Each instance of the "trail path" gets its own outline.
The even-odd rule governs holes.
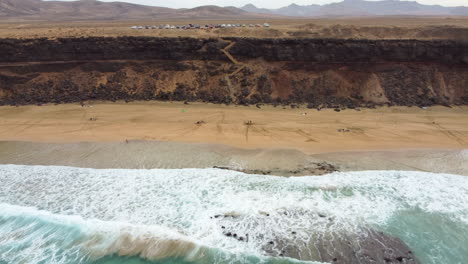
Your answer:
[[[242,66],[232,73],[231,73],[226,76],[233,76],[237,74],[245,68],[245,64],[242,63],[237,60],[229,53],[229,49],[233,47],[236,43],[236,42],[228,40],[225,40],[230,43],[229,45],[222,49],[221,50],[234,64]]]

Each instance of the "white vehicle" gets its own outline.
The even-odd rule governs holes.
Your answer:
[[[135,30],[136,28],[137,30],[137,26],[132,26],[131,29]]]
[[[222,24],[221,27],[221,28],[225,28],[226,26],[226,24]]]
[[[264,23],[263,26],[265,27],[269,27],[271,26],[267,23]]]
[[[226,27],[232,27],[232,25],[231,24],[227,24]]]
[[[174,29],[175,29],[177,28],[173,25],[169,28]]]
[[[164,29],[170,29],[170,25],[166,24],[164,27]]]
[[[138,29],[141,30],[143,29],[143,26],[138,26]]]

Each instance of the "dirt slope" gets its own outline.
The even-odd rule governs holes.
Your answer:
[[[312,108],[342,108],[371,107],[384,104],[414,106],[468,104],[468,42],[458,41],[374,40],[288,39],[250,39],[240,38],[218,39],[126,37],[122,38],[67,38],[54,40],[42,39],[19,40],[9,39],[0,40],[0,104],[27,104],[73,102],[89,100],[156,100],[201,101],[218,103],[253,104],[265,103],[278,104],[305,104]]]

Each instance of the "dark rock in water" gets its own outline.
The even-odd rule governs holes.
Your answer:
[[[295,240],[279,239],[276,242],[270,241],[264,247],[265,252],[269,255],[277,257],[288,257],[306,261],[316,261],[332,263],[360,264],[373,263],[420,263],[415,257],[412,252],[404,242],[399,239],[383,233],[368,229],[366,229],[356,234],[332,233],[316,235],[315,239],[311,239],[311,242],[299,242]]]

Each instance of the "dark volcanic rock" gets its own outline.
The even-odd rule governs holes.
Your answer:
[[[356,234],[333,233],[318,235],[308,243],[297,242],[301,240],[288,241],[280,238],[273,244],[267,243],[264,247],[265,252],[273,256],[281,257],[279,256],[289,257],[301,260],[317,261],[331,263],[356,264],[381,263],[419,263],[408,246],[406,246],[404,242],[397,238],[370,229],[366,229]]]
[[[0,39],[0,105],[10,104],[15,105],[30,104],[79,102],[87,100],[131,101],[136,100],[154,100],[197,101],[244,105],[279,104],[320,109],[333,108],[338,110],[385,105],[429,106],[433,105],[468,104],[468,43],[461,41],[375,40],[301,39],[255,39],[233,38],[228,40],[235,42],[229,52],[242,66],[233,63],[221,50],[229,44],[225,39],[130,37],[111,38],[99,37],[84,38],[42,39]]]
[[[238,38],[227,38],[232,41],[236,41],[236,45],[230,49],[230,53],[234,56],[245,58],[262,58],[269,61],[301,61],[331,63],[364,63],[387,62],[441,62],[455,64],[461,64],[466,63],[465,55],[467,54],[468,42],[458,41],[445,41],[399,40],[365,40],[343,39],[260,39]]]

